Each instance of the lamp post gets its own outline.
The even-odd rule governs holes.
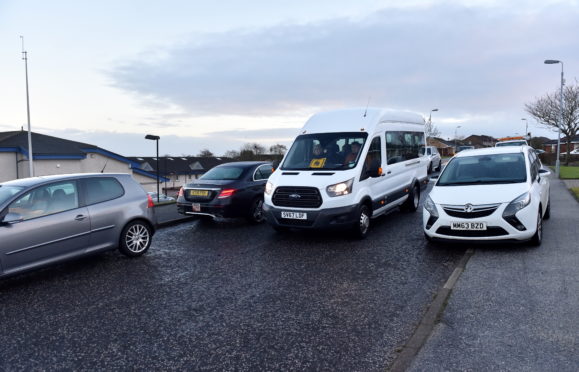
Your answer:
[[[558,126],[558,133],[556,163],[556,176],[559,177],[560,171],[560,144],[561,126],[563,125],[564,107],[563,91],[564,85],[564,71],[563,66],[564,68],[563,62],[559,60],[545,60],[544,63],[547,64],[554,64],[561,63],[561,75],[560,108],[560,120]]]
[[[524,119],[525,123],[525,138],[527,139],[526,137],[528,136],[528,122],[526,118],[522,118],[521,120],[523,121]],[[529,139],[531,138],[527,138]]]
[[[23,36],[20,36],[22,43],[22,52],[23,58],[25,65],[25,71],[26,93],[27,120],[28,124],[28,153],[29,173],[29,177],[34,177],[33,152],[32,146],[31,127],[30,115],[29,94],[28,74],[27,63],[27,51],[24,50],[24,45]]]
[[[460,125],[456,127],[455,130],[455,155],[457,151],[457,130],[462,127]]]
[[[431,120],[432,116],[432,112],[437,112],[438,110],[438,108],[433,108],[435,109],[430,110],[429,117],[429,131],[430,132],[426,133],[426,143],[428,146],[428,138],[429,138],[432,131],[432,122]]]
[[[160,199],[159,180],[159,141],[160,137],[159,136],[147,134],[144,138],[150,140],[155,140],[156,142],[156,174],[157,194],[157,202],[159,203]]]

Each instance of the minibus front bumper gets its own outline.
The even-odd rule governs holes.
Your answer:
[[[354,205],[327,209],[315,210],[294,209],[282,207],[275,207],[264,203],[263,208],[267,222],[273,226],[293,228],[315,229],[349,227],[357,223],[358,217],[358,205]],[[307,219],[282,218],[282,212],[305,213]]]

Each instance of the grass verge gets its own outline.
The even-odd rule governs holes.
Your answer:
[[[579,167],[577,166],[561,166],[560,169],[560,178],[563,179],[579,179]]]
[[[571,193],[575,196],[576,199],[579,203],[579,187],[572,187],[574,188],[570,188]]]

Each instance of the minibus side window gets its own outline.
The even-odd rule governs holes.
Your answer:
[[[419,158],[421,150],[424,146],[424,134],[421,132],[393,131],[389,131],[385,133],[386,139],[386,148],[387,164],[393,164],[412,159]]]
[[[364,164],[361,175],[360,180],[363,180],[369,177],[369,170],[373,168],[377,168],[381,166],[382,162],[381,153],[381,139],[379,135],[373,139],[370,145]]]

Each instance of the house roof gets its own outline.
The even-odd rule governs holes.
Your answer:
[[[86,158],[87,153],[98,153],[102,155],[128,164],[134,171],[145,176],[156,179],[156,175],[140,169],[139,164],[134,162],[123,156],[90,144],[73,141],[57,137],[31,132],[33,156],[34,160],[78,159],[79,160]],[[8,132],[0,132],[0,152],[16,152],[28,157],[28,131],[10,131]]]
[[[543,145],[550,145],[557,144],[557,139],[553,139],[543,143]],[[577,135],[571,138],[571,143],[579,143],[579,135]],[[562,145],[563,144],[567,142],[567,137],[562,137],[560,141]]]
[[[231,158],[223,157],[190,157],[168,156],[159,157],[159,173],[164,175],[177,174],[202,174],[214,167],[221,164],[233,161]],[[155,157],[127,157],[132,161],[139,164],[140,169],[142,169],[156,174],[157,161]]]

